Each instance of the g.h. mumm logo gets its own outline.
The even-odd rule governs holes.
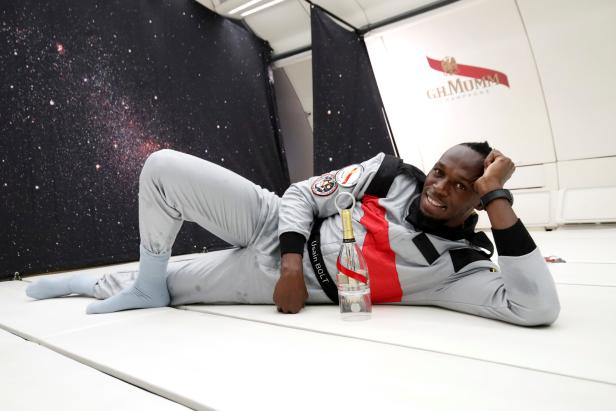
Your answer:
[[[446,57],[441,60],[438,60],[427,57],[429,66],[434,70],[442,72],[447,76],[458,76],[454,79],[451,79],[444,85],[428,89],[426,93],[428,98],[433,100],[435,99],[448,98],[450,99],[482,94],[486,93],[490,87],[502,85],[510,88],[509,80],[506,74],[492,69],[467,65],[458,64],[454,57]]]

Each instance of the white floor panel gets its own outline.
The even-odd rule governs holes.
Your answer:
[[[561,301],[561,314],[556,323],[549,327],[526,328],[432,307],[414,307],[374,306],[372,320],[361,322],[345,322],[340,319],[336,306],[310,306],[297,315],[282,315],[270,306],[184,306],[188,310],[212,313],[321,332],[348,336],[452,354],[572,376],[616,384],[616,291],[615,287],[603,287],[560,285],[558,289]]]
[[[16,344],[20,344],[24,342],[25,341],[21,338],[13,334],[6,331],[0,330],[0,353],[5,351],[9,347]]]
[[[46,336],[64,333],[85,328],[90,328],[98,325],[138,318],[146,317],[154,312],[164,310],[174,310],[171,308],[163,308],[127,311],[110,316],[102,315],[85,315],[86,306],[96,300],[89,298],[84,298],[75,296],[45,300],[34,300],[26,296],[25,291],[28,283],[21,281],[0,282],[0,327],[10,331],[29,340],[37,342]]]
[[[586,225],[582,226],[571,226],[561,227],[555,230],[549,232],[537,230],[531,231],[531,234],[540,248],[544,256],[556,255],[570,262],[605,263],[616,263],[616,226],[612,225],[599,225],[591,226]]]
[[[246,410],[333,409],[503,410],[536,409],[563,410],[611,410],[616,402],[616,259],[616,227],[594,229],[574,227],[547,232],[536,231],[532,233],[543,254],[560,256],[569,262],[549,265],[559,289],[562,309],[560,317],[552,327],[527,328],[430,307],[375,306],[372,320],[364,322],[342,322],[335,306],[309,306],[300,315],[279,315],[273,306],[197,306],[129,311],[105,315],[85,315],[85,308],[93,299],[73,297],[34,302],[25,295],[26,282],[0,282],[0,327],[49,348],[40,347],[0,330],[0,388],[14,390],[9,408],[1,395],[0,409],[96,409],[121,409],[118,404],[127,404],[127,409],[164,409],[175,404],[93,370],[99,370],[194,409]],[[95,268],[87,272],[96,273],[135,268],[136,262],[119,266]],[[68,388],[82,383],[84,388],[73,396]],[[42,371],[34,368],[43,363]]]
[[[187,408],[131,385],[35,344],[12,336],[20,342],[5,348],[1,344],[3,338],[0,332],[0,407],[4,411],[60,410],[65,411],[99,411],[120,410],[177,411],[188,410]]]
[[[616,264],[602,263],[568,263],[552,263],[548,265],[553,276],[554,280],[557,284],[569,284],[588,285],[616,287]]]
[[[103,325],[47,338],[47,344],[85,363],[195,409],[245,410],[250,409],[284,410],[353,409],[489,410],[550,409],[559,410],[610,409],[616,396],[616,386],[424,351],[217,316],[178,310],[153,313],[147,320],[137,319]]]

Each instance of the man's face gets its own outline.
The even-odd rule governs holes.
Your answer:
[[[454,227],[461,225],[479,203],[480,197],[474,190],[473,185],[474,181],[482,175],[484,158],[477,152],[466,146],[457,145],[447,150],[428,173],[422,193],[420,204],[420,209],[423,214],[431,218],[444,222],[447,226]]]

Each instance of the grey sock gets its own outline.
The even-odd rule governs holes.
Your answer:
[[[90,314],[109,313],[124,310],[142,308],[150,308],[167,306],[170,302],[170,298],[166,281],[168,260],[170,256],[170,252],[159,255],[150,252],[141,245],[140,250],[139,273],[134,285],[103,301],[93,303],[88,306],[86,312]]]
[[[98,276],[83,274],[74,274],[76,275],[66,276],[58,278],[42,278],[29,285],[26,290],[26,294],[30,297],[36,299],[46,299],[59,297],[75,293],[93,297],[94,287],[99,278]]]

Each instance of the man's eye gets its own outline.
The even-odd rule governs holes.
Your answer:
[[[440,176],[442,173],[440,169],[436,168],[434,168],[433,171],[434,174],[438,176]]]
[[[463,184],[459,183],[457,183],[456,186],[457,189],[464,191],[466,190],[466,188]]]

